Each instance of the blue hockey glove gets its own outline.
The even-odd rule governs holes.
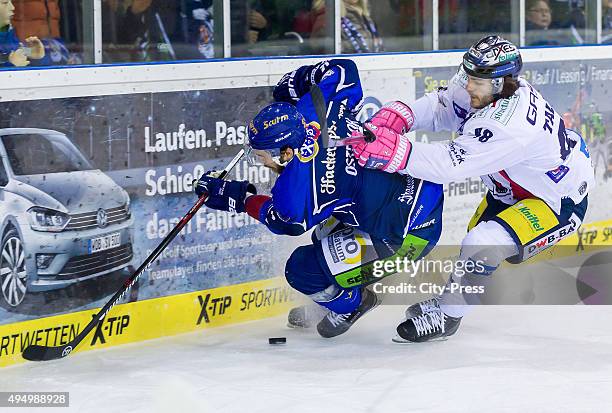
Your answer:
[[[199,198],[205,193],[208,193],[209,197],[205,203],[206,206],[212,209],[241,213],[245,211],[245,200],[248,193],[257,194],[256,188],[247,181],[226,181],[216,177],[209,171],[202,175],[195,186],[195,191]]]
[[[276,102],[285,102],[294,104],[304,95],[310,91],[311,86],[320,82],[323,75],[329,66],[329,61],[324,61],[314,65],[303,66],[292,72],[286,73],[277,84],[273,92],[273,96]]]

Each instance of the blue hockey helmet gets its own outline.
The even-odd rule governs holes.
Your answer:
[[[288,147],[295,149],[301,147],[306,137],[306,124],[303,115],[292,105],[288,103],[280,102],[271,104],[262,109],[249,124],[248,131],[249,144],[253,149],[260,150],[280,150],[281,148]]]
[[[512,43],[499,36],[494,35],[484,37],[472,45],[463,57],[462,68],[468,76],[484,79],[490,79],[493,86],[493,93],[500,93],[503,87],[503,79],[508,76],[516,79],[520,74],[522,67],[522,60],[519,49]]]

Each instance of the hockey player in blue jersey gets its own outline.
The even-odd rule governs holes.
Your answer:
[[[264,224],[275,234],[300,235],[314,227],[311,245],[297,247],[286,263],[285,275],[290,285],[329,311],[316,327],[322,337],[333,337],[345,332],[363,315],[379,303],[378,296],[364,286],[376,280],[371,274],[375,260],[394,259],[399,256],[414,260],[422,258],[434,247],[440,236],[443,193],[441,185],[404,176],[387,174],[362,168],[355,160],[350,146],[345,146],[343,140],[362,128],[356,118],[363,96],[357,67],[351,60],[335,59],[310,66],[304,66],[284,76],[274,90],[275,103],[266,107],[250,122],[248,130],[249,143],[254,150],[275,151],[292,149],[295,154],[282,170],[269,196],[256,194],[255,186],[245,181],[224,181],[207,172],[201,177],[196,188],[196,194],[209,193],[207,206],[214,209],[247,213]]]

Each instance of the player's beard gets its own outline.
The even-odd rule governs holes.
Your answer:
[[[477,109],[481,109],[489,105],[494,100],[492,96],[474,96],[470,95],[470,104],[472,108]]]

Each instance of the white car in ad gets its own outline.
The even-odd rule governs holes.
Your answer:
[[[130,266],[133,256],[133,220],[130,209],[130,199],[127,192],[99,169],[94,169],[80,151],[64,134],[52,130],[25,128],[0,129],[0,305],[10,310],[22,305],[27,293],[63,288],[80,281],[111,273]]]

